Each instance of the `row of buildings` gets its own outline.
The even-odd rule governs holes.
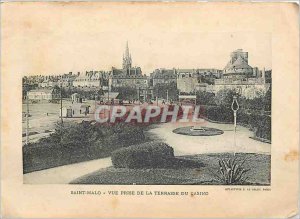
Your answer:
[[[128,87],[137,89],[143,97],[149,96],[153,97],[153,90],[158,85],[176,84],[177,88],[181,94],[187,94],[194,93],[197,91],[203,91],[215,93],[223,89],[234,89],[242,95],[248,98],[253,98],[259,93],[266,92],[269,88],[271,81],[271,71],[260,70],[256,67],[251,67],[248,62],[248,52],[239,49],[231,53],[229,61],[223,70],[217,69],[204,69],[200,68],[194,69],[180,69],[176,68],[168,69],[163,68],[154,70],[149,76],[143,74],[141,67],[133,66],[130,51],[127,43],[125,51],[123,55],[123,61],[122,68],[118,68],[112,67],[110,71],[92,71],[80,72],[73,74],[72,72],[58,76],[35,76],[23,78],[23,85],[36,84],[37,90],[59,86],[70,88],[76,87],[78,88],[108,91],[116,90],[121,87]]]

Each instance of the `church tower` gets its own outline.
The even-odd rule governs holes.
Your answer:
[[[130,72],[130,70],[132,66],[132,62],[131,55],[129,51],[128,40],[127,42],[125,52],[123,55],[123,70],[127,72]]]

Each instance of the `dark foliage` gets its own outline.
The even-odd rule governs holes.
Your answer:
[[[232,110],[228,107],[214,106],[205,106],[203,111],[202,109],[202,115],[210,120],[220,122],[229,123],[233,121],[233,114]]]
[[[118,98],[124,100],[131,100],[129,101],[137,100],[138,98],[138,92],[136,88],[128,87],[112,87],[112,92],[118,92],[119,94]]]
[[[62,126],[58,125],[55,132],[47,138],[43,138],[39,142],[26,145],[23,148],[23,152],[24,172],[29,172],[37,170],[49,168],[57,166],[110,156],[111,152],[119,148],[129,146],[136,143],[140,143],[145,141],[145,136],[141,127],[135,127],[132,125],[123,123],[119,123],[112,125],[103,125],[96,124],[94,125],[88,122],[83,122],[79,124],[75,123],[67,123]]]
[[[156,84],[153,89],[153,93],[155,97],[161,98],[166,100],[167,98],[167,90],[168,92],[168,96],[169,100],[173,100],[174,101],[178,99],[178,96],[179,92],[177,88],[177,84],[174,82],[172,82],[168,84]]]
[[[104,94],[103,90],[95,87],[96,88],[88,88],[70,87],[64,87],[60,88],[60,87],[56,85],[54,88],[55,92],[60,95],[60,91],[61,89],[62,98],[71,98],[71,95],[75,93],[81,94],[80,95],[81,98],[93,100],[96,98],[98,101],[99,99],[99,97]]]
[[[117,150],[112,153],[112,162],[115,168],[130,168],[134,169],[143,168],[154,168],[163,167],[167,164],[169,159],[174,157],[174,151],[172,147],[165,143],[161,142],[148,142],[141,144],[128,147]]]
[[[199,92],[196,92],[197,104],[204,105],[215,105],[215,94],[213,93],[201,91],[197,91]]]

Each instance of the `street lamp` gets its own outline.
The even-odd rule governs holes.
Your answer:
[[[140,87],[138,87],[138,100],[140,106]]]
[[[233,101],[231,105],[231,109],[233,110],[234,114],[234,154],[235,156],[236,142],[236,124],[237,112],[239,108],[239,105],[237,101],[237,97],[235,94],[233,97]]]
[[[26,93],[26,146],[29,142],[29,101],[28,90]]]
[[[60,107],[61,121],[61,126],[63,126],[63,116],[62,111],[63,107],[62,106],[62,81],[60,81]]]
[[[157,89],[156,98],[156,103],[158,107],[158,87]]]
[[[167,88],[167,101],[166,101],[168,104],[169,100],[169,92]]]

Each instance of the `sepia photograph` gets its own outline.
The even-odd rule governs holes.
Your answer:
[[[51,65],[46,72],[26,75],[22,78],[23,97],[22,112],[23,171],[25,184],[50,184],[54,183],[89,184],[159,185],[271,185],[271,95],[272,75],[270,39],[268,34],[254,35],[250,33],[208,33],[201,35],[181,34],[181,38],[185,39],[186,43],[178,43],[177,48],[172,48],[178,37],[165,33],[160,39],[166,39],[159,43],[157,37],[126,40],[111,39],[115,52],[109,57],[101,52],[107,44],[103,38],[107,37],[106,33],[92,36],[98,41],[97,46],[90,54],[100,60],[113,60],[118,66],[107,66],[111,62],[92,65],[86,64],[86,60],[79,58],[75,64],[86,70],[78,71],[73,64],[62,63],[69,68],[67,72],[57,73]],[[217,41],[227,41],[227,46],[216,48],[213,44]],[[202,51],[201,45],[212,44]],[[161,53],[161,43],[166,48]],[[257,48],[251,47],[256,42]],[[135,46],[136,41],[142,42]]]
[[[8,218],[291,218],[298,214],[299,208],[299,24],[299,5],[295,3],[235,2],[65,2],[4,2],[0,5],[1,127],[1,217]]]

